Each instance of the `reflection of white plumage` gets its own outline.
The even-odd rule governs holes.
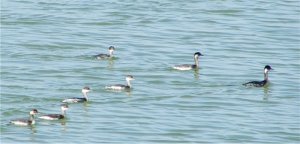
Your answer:
[[[108,86],[104,87],[107,89],[118,90],[123,90],[132,88],[130,81],[135,79],[133,77],[132,75],[127,75],[126,78],[127,85],[119,84]]]
[[[49,114],[38,117],[41,119],[50,120],[57,120],[65,118],[66,112],[67,109],[68,111],[68,105],[64,104],[62,104],[61,107],[62,114]]]
[[[84,102],[88,101],[88,97],[87,93],[90,92],[90,88],[88,87],[84,87],[82,90],[82,91],[84,98],[74,98],[76,97],[72,98],[69,98],[62,101],[62,102],[67,103],[73,103]]]
[[[250,86],[255,87],[262,87],[266,85],[268,81],[268,73],[270,70],[274,70],[270,67],[272,66],[266,65],[264,68],[264,80],[262,81],[253,81],[246,83],[242,84],[245,86],[247,86],[252,87]]]
[[[34,110],[31,110],[29,114],[30,114],[30,118],[28,119],[19,119],[11,120],[10,123],[15,125],[26,126],[33,125],[35,124],[35,120],[34,116],[38,113],[37,109],[32,109]]]
[[[172,68],[179,70],[188,70],[195,69],[199,67],[199,60],[198,62],[199,56],[203,56],[200,52],[196,52],[194,55],[194,58],[195,64],[192,65],[190,64],[176,65]]]
[[[115,49],[114,46],[110,46],[108,50],[109,50],[109,54],[99,54],[95,56],[96,58],[101,60],[111,58],[113,57],[113,53]]]

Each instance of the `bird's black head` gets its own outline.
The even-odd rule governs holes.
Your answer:
[[[31,110],[35,113],[38,113],[38,110],[36,109]]]
[[[110,50],[115,50],[115,47],[114,46],[110,46],[109,49]]]
[[[272,70],[271,66],[267,65],[263,68],[265,69],[270,70]]]
[[[194,52],[194,56],[203,56],[200,52],[196,52],[195,54]]]

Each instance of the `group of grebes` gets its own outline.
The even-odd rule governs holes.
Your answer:
[[[67,102],[68,103],[74,103],[85,102],[89,100],[88,98],[88,94],[87,94],[91,89],[87,86],[82,89],[82,91],[83,97],[79,98],[73,97],[75,98],[68,98],[62,101],[64,104],[61,105],[61,114],[49,114],[43,115],[39,117],[38,118],[46,120],[59,120],[65,118],[66,112],[68,108]],[[27,125],[31,125],[35,124],[35,115],[39,113],[37,109],[34,109],[30,111],[29,115],[29,119],[21,119],[11,120],[10,123],[12,124],[25,126]],[[268,73],[271,69],[272,70],[271,66],[267,65],[264,67],[264,80],[260,81],[252,81],[242,84],[243,85],[249,87],[262,87],[268,84]],[[179,70],[187,70],[198,69],[199,67],[199,56],[203,56],[200,52],[196,52],[195,54],[194,52],[194,60],[195,64],[189,64],[176,65],[172,68],[174,69]],[[130,81],[134,79],[132,75],[127,75],[126,78],[127,85],[119,84],[107,86],[105,87],[106,89],[117,90],[128,90],[132,88]],[[109,54],[99,54],[95,56],[96,59],[103,60],[110,59],[114,57],[113,53],[115,49],[113,46],[110,46],[108,50],[109,50]]]

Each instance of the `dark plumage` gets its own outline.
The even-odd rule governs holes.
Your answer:
[[[131,85],[130,81],[135,79],[133,77],[132,75],[127,75],[126,78],[127,85],[120,84],[110,85],[112,86],[108,86],[104,87],[107,89],[114,90],[126,90],[131,89],[132,86]]]
[[[244,86],[251,87],[261,87],[265,86],[268,82],[268,73],[271,69],[272,70],[271,66],[267,65],[264,67],[264,80],[262,81],[251,81],[243,84]]]
[[[109,54],[99,54],[95,56],[96,58],[97,59],[102,60],[106,59],[111,58],[113,57],[113,53],[115,49],[114,46],[110,46],[108,50],[109,50]]]
[[[87,87],[85,87],[82,89],[82,93],[84,97],[82,98],[77,98],[75,97],[66,99],[61,102],[68,103],[73,103],[84,102],[88,101],[88,98],[87,93],[90,92],[91,89],[90,88],[86,86]]]
[[[198,62],[199,56],[203,56],[200,52],[196,52],[195,54],[194,52],[194,60],[195,64],[188,64],[176,65],[172,68],[179,70],[188,70],[195,69],[199,67],[199,60]]]
[[[34,116],[38,113],[37,109],[32,109],[34,110],[31,110],[29,114],[30,114],[30,115],[29,119],[19,119],[11,120],[10,123],[16,125],[25,126],[34,125],[35,123],[35,121]]]
[[[69,105],[63,104],[61,106],[61,110],[62,114],[50,114],[44,115],[38,118],[41,118],[39,119],[52,120],[57,120],[65,118],[66,113],[66,109],[67,111],[69,107],[67,106]]]

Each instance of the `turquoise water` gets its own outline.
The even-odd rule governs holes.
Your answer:
[[[299,1],[235,1],[231,0],[221,1],[148,0],[150,1],[134,0],[86,1],[72,0],[49,1],[45,0],[3,0],[1,6],[1,143],[200,143],[295,143],[300,142],[300,20]],[[60,113],[60,101],[69,97],[81,97],[82,86],[90,86],[93,90],[89,94],[90,102],[82,104],[70,104],[66,119],[61,121],[51,121],[37,120],[36,125],[32,127],[23,127],[8,125],[11,119],[26,117],[32,108],[36,108],[42,113]],[[263,88],[245,88],[240,84],[253,80],[263,80],[263,68],[267,63],[276,70],[269,72],[270,86]],[[129,92],[117,92],[104,90],[105,85],[125,82],[125,77],[129,73],[137,79],[132,82],[133,90]],[[193,54],[199,50],[204,56],[200,58],[200,69],[196,71],[180,71],[172,70],[173,65],[188,63],[193,63]],[[106,53],[110,45],[116,46],[115,59],[110,61],[100,61],[91,57],[99,53]]]

